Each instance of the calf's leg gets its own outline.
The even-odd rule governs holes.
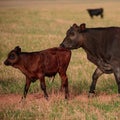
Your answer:
[[[95,89],[96,85],[98,79],[103,73],[98,67],[93,74],[92,79],[92,83],[91,84],[89,93],[94,93],[95,93]],[[90,94],[89,95],[90,98]]]
[[[59,73],[59,74],[61,78],[61,91],[64,87],[65,91],[65,98],[66,100],[69,96],[68,83],[68,79],[66,73],[61,74],[63,73]]]
[[[25,84],[23,96],[21,101],[26,98],[28,92],[31,82],[31,81],[27,76],[26,78],[26,83]]]
[[[41,89],[42,89],[44,93],[44,97],[47,99],[48,99],[48,95],[46,91],[46,86],[44,77],[41,77],[40,79],[40,83]]]

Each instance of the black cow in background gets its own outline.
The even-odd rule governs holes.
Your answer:
[[[100,15],[102,19],[104,17],[103,14],[104,11],[103,8],[98,8],[96,9],[87,9],[88,12],[91,18],[93,18],[93,16],[99,16]]]

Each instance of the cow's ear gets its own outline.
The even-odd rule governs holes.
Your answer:
[[[18,53],[22,52],[21,51],[21,48],[18,46],[16,46],[14,50]]]
[[[72,27],[74,28],[78,28],[78,26],[75,22]]]
[[[86,24],[84,23],[83,22],[80,26],[80,30],[81,32],[86,30]]]

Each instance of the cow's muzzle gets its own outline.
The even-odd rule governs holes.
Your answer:
[[[65,47],[63,43],[62,44],[61,42],[60,47],[66,48]]]
[[[11,63],[10,62],[6,60],[5,62],[4,60],[4,64],[7,66],[11,65]]]

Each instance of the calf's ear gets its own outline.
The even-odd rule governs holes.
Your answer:
[[[16,46],[14,50],[18,53],[22,52],[21,51],[21,48],[18,46]]]
[[[80,26],[80,30],[81,32],[86,30],[86,24],[84,23],[83,22]]]

